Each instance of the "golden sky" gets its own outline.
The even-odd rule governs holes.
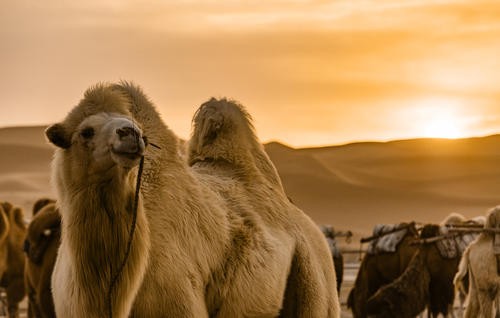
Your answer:
[[[139,0],[87,1],[29,1],[7,0],[0,2],[0,126],[47,124],[60,120],[78,101],[87,87],[100,81],[131,80],[141,85],[158,107],[166,123],[182,138],[188,138],[191,118],[198,106],[212,96],[233,98],[245,105],[254,117],[259,136],[263,141],[278,140],[296,146],[336,144],[359,140],[384,140],[418,137],[459,137],[500,133],[500,1],[352,0],[327,1],[319,0],[272,0],[250,1],[214,0],[201,1],[183,0],[154,1],[149,4]]]

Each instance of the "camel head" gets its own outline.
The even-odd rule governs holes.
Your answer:
[[[461,214],[453,212],[453,213],[450,214],[439,224],[443,226],[446,225],[457,225],[466,222],[466,218]]]
[[[31,222],[28,228],[26,238],[24,242],[24,251],[28,257],[33,263],[38,265],[42,262],[44,254],[52,239],[59,239],[61,217],[54,202],[50,203],[40,209]]]
[[[487,213],[486,223],[485,228],[499,228],[500,226],[500,205],[490,209]]]
[[[69,130],[63,123],[50,126],[46,132],[48,139],[55,145],[63,149],[64,156],[72,160],[65,160],[73,165],[70,169],[74,172],[77,171],[76,175],[72,175],[72,177],[85,177],[91,174],[97,174],[106,172],[115,167],[119,167],[128,170],[138,165],[140,159],[144,152],[146,144],[146,139],[143,135],[141,128],[131,119],[121,114],[115,113],[100,112],[86,118],[72,131],[67,131]]]

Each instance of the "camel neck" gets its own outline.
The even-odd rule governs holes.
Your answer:
[[[95,308],[96,312],[106,312],[107,305],[106,301],[110,283],[117,272],[125,255],[129,238],[130,225],[132,221],[134,204],[135,184],[132,177],[132,182],[125,180],[115,180],[105,183],[97,183],[78,193],[70,204],[71,207],[63,217],[62,228],[62,236],[70,251],[72,271],[75,282],[79,289],[86,308]],[[141,203],[138,205],[137,232],[132,241],[131,254],[124,271],[130,272],[130,268],[133,267],[140,272],[144,272],[144,264],[136,268],[138,257],[147,258],[149,245],[147,237],[146,223]],[[127,292],[123,287],[122,278],[118,278],[112,311],[119,312],[123,309],[120,306],[122,294]]]

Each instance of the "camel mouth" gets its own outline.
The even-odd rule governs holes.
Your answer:
[[[143,156],[144,152],[144,148],[140,147],[135,151],[129,152],[131,151],[125,151],[117,149],[116,150],[113,146],[111,150],[111,151],[116,157],[121,159],[120,161],[124,160],[129,161],[137,161]]]

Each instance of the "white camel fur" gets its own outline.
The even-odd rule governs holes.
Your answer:
[[[456,290],[464,291],[463,280],[465,275],[469,274],[469,280],[468,303],[465,312],[465,318],[481,317],[486,318],[491,317],[495,317],[495,313],[500,313],[500,276],[497,271],[497,256],[494,252],[493,247],[495,234],[490,232],[482,232],[468,247],[462,256],[454,282]],[[485,229],[500,229],[500,206],[497,206],[488,211],[485,225]]]
[[[321,232],[305,214],[288,201],[274,167],[256,139],[249,122],[242,122],[237,125],[249,125],[250,136],[228,141],[231,148],[221,149],[222,157],[214,158],[202,152],[209,144],[200,145],[199,157],[188,165],[180,150],[179,140],[166,126],[150,101],[136,85],[123,82],[119,84],[99,84],[89,89],[82,100],[63,121],[48,128],[46,133],[49,140],[58,147],[52,165],[53,179],[58,195],[58,202],[62,217],[62,239],[52,279],[55,308],[58,317],[103,317],[108,310],[107,295],[111,280],[124,257],[133,213],[135,185],[140,157],[144,155],[144,170],[137,213],[137,225],[131,246],[130,255],[112,293],[112,317],[277,317],[340,317],[332,260]],[[209,131],[211,141],[224,141],[224,135]],[[198,134],[196,119],[193,140],[204,140]],[[147,146],[148,141],[160,148]],[[243,158],[236,162],[232,158]]]

